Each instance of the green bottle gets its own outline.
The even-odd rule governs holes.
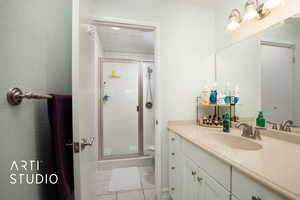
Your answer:
[[[231,124],[229,114],[227,111],[224,115],[223,124],[223,132],[229,133],[230,132],[230,128]]]
[[[256,119],[256,126],[261,127],[263,127],[264,129],[266,122],[266,121],[263,115],[263,112],[259,112],[258,117]]]

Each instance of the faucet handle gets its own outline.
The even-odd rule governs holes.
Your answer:
[[[278,124],[274,122],[268,121],[267,122],[267,123],[272,125],[272,129],[274,130],[278,130]]]
[[[252,126],[246,123],[240,123],[235,127],[240,128],[242,125],[243,127],[242,132],[242,136],[247,137],[251,137],[249,136],[253,135],[253,130]]]
[[[255,139],[262,140],[261,135],[261,130],[262,130],[265,128],[255,127],[255,130],[253,136]]]

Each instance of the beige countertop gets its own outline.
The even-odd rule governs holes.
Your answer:
[[[231,133],[223,133],[221,129],[206,128],[191,124],[183,124],[179,125],[169,124],[168,128],[183,138],[198,146],[202,149],[210,153],[234,167],[249,176],[289,199],[293,199],[300,200],[300,137],[292,134],[284,133],[273,133],[262,131],[262,141],[247,139],[248,140],[253,141],[261,145],[261,149],[253,151],[244,150],[230,147],[230,146],[219,141],[209,136],[215,134],[229,134],[233,136],[241,137],[241,130],[237,129],[231,129]],[[291,138],[287,136],[291,134]]]

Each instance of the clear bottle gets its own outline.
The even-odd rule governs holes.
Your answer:
[[[201,93],[202,93],[201,98],[201,104],[207,105],[208,104],[209,104],[210,91],[208,86],[204,86],[204,87]]]

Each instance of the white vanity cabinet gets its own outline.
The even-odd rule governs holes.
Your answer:
[[[183,183],[182,188],[182,199],[193,200],[229,200],[230,198],[230,194],[231,193],[226,190],[212,178],[193,161],[185,156],[183,163],[183,168],[182,179]]]
[[[215,162],[215,160],[212,160],[209,155],[201,150],[190,143],[186,141],[170,131],[169,134],[169,187],[170,195],[173,200],[230,200],[230,192],[224,188],[224,186],[218,182],[226,182],[224,185],[227,185],[229,190],[230,184],[231,183],[226,180],[230,181],[230,167],[224,164],[220,161]],[[219,181],[213,177],[208,172],[216,175],[216,177],[221,177]],[[214,167],[205,170],[206,166],[210,166],[215,165]],[[217,172],[213,171],[215,170],[220,170]],[[206,163],[211,162],[213,163]]]
[[[170,195],[173,200],[286,200],[263,185],[258,183],[226,163],[185,139],[170,131],[169,132],[169,187]]]

